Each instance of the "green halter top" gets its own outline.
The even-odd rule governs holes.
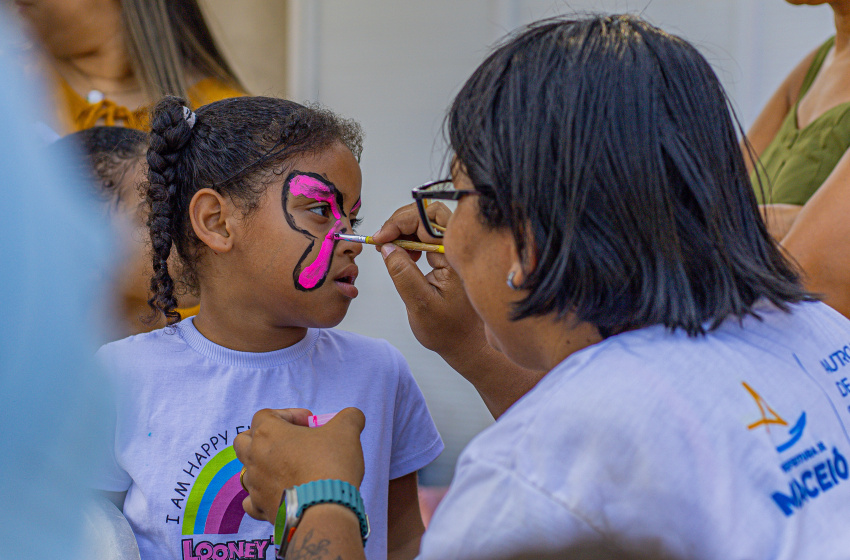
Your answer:
[[[799,103],[814,81],[834,43],[834,37],[826,41],[818,51],[804,79],[797,102],[788,113],[779,131],[760,158],[762,167],[757,166],[751,176],[756,195],[760,203],[782,203],[804,205],[826,179],[850,145],[850,103],[843,103],[828,110],[803,129],[798,128],[797,112]],[[761,178],[764,197],[757,181],[757,173]]]

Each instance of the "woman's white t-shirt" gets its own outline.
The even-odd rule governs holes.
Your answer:
[[[693,338],[657,327],[617,335],[569,357],[467,447],[461,456],[451,488],[435,513],[423,542],[420,558],[431,560],[504,558],[516,552],[563,550],[577,543],[607,539],[641,545],[650,556],[661,551],[686,560],[713,559],[850,559],[850,322],[822,303],[794,305],[790,314],[762,305],[759,319],[730,320],[706,336]]]

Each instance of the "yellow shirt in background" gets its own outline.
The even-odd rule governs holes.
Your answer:
[[[145,106],[132,110],[119,105],[107,98],[92,104],[69,86],[65,80],[58,78],[55,96],[57,111],[57,121],[63,134],[79,131],[98,125],[113,126],[119,125],[146,131],[149,129],[149,107]],[[192,106],[196,108],[218,100],[247,95],[246,93],[225,84],[214,78],[204,78],[186,90]]]
[[[181,320],[191,316],[195,316],[199,312],[200,304],[187,308],[176,308],[175,310],[180,316]]]

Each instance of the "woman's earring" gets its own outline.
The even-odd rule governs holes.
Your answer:
[[[514,283],[514,279],[516,274],[516,271],[512,271],[508,274],[507,279],[507,284],[512,290],[517,291],[521,288]]]

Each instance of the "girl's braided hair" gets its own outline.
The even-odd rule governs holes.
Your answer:
[[[188,113],[186,100],[171,96],[161,99],[151,114],[150,146],[147,153],[148,177],[144,193],[148,208],[148,226],[152,245],[153,275],[151,282],[152,295],[148,302],[155,315],[162,311],[171,325],[181,318],[176,311],[175,282],[169,271],[168,260],[173,245],[176,249],[181,269],[178,282],[194,293],[198,293],[197,252],[201,243],[195,234],[188,215],[189,202],[198,190],[208,187],[237,202],[246,215],[256,208],[272,174],[281,175],[294,157],[318,152],[339,141],[347,146],[359,161],[362,148],[362,130],[356,122],[341,118],[326,109],[301,105],[291,101],[266,97],[241,97],[219,101],[199,108],[193,119]]]

